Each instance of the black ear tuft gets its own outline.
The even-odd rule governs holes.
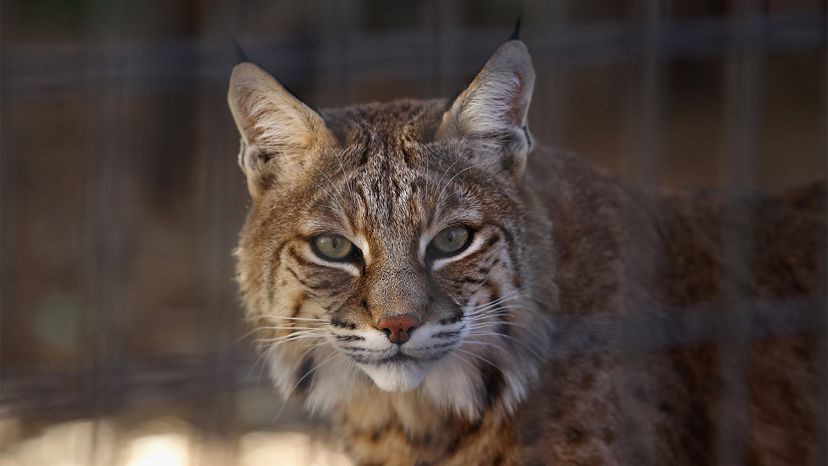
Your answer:
[[[252,62],[244,51],[237,39],[235,37],[231,37],[231,39],[238,57],[239,63]]]
[[[520,40],[521,17],[521,15],[519,12],[513,31],[510,36],[508,40]]]

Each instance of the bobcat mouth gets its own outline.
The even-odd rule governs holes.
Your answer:
[[[421,362],[421,359],[413,357],[400,352],[398,352],[390,356],[379,358],[372,358],[359,355],[348,354],[354,361],[360,364],[379,366],[392,364]]]
[[[418,359],[411,356],[405,354],[399,351],[397,353],[389,357],[380,360],[374,363],[378,365],[387,364],[397,363],[411,361],[419,361]]]
[[[395,353],[389,356],[377,358],[373,358],[360,354],[354,354],[349,352],[348,356],[352,358],[356,362],[360,364],[379,366],[385,365],[411,363],[427,363],[432,362],[444,356],[448,352],[445,351],[435,355],[424,357],[419,357],[407,354],[398,349]]]

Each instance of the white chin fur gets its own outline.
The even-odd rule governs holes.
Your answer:
[[[394,392],[403,392],[413,390],[421,383],[428,371],[428,369],[419,363],[395,363],[379,365],[364,365],[360,364],[359,367],[372,379],[376,386],[385,391]]]

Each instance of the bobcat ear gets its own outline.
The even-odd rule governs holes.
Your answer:
[[[301,172],[323,148],[332,145],[335,139],[326,126],[321,116],[295,97],[266,72],[252,63],[241,63],[234,68],[230,80],[228,95],[228,103],[242,139],[239,163],[246,176],[250,194],[255,200],[272,183],[286,181]]]
[[[437,132],[437,138],[465,138],[483,146],[476,154],[484,165],[497,171],[506,170],[517,179],[522,175],[526,165],[526,158],[532,147],[532,139],[528,131],[527,116],[534,85],[535,73],[527,48],[521,40],[510,40],[501,46],[487,62],[468,87],[458,95],[444,114]]]

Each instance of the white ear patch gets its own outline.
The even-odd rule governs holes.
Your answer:
[[[518,40],[510,40],[497,50],[470,84],[455,100],[444,114],[437,134],[437,138],[465,138],[476,143],[487,155],[481,155],[479,163],[496,171],[506,168],[518,177],[523,173],[526,158],[533,145],[527,127],[527,116],[535,81],[534,69],[526,46]]]
[[[535,73],[528,51],[522,42],[514,40],[503,44],[493,55],[468,87],[454,101],[449,111],[444,114],[444,121],[453,119],[456,126],[455,130],[464,135],[485,135],[522,128],[526,125],[527,115],[534,87]]]
[[[457,116],[458,128],[462,134],[472,136],[480,134],[488,134],[506,131],[514,127],[522,127],[525,123],[525,111],[521,111],[519,100],[523,84],[519,76],[511,72],[506,71],[487,75],[483,78],[484,82],[472,91],[462,103],[461,110]]]
[[[228,103],[243,142],[241,164],[247,176],[251,195],[256,198],[261,187],[257,181],[266,175],[283,174],[295,175],[320,147],[333,144],[335,139],[325,125],[322,117],[291,94],[270,75],[252,63],[243,63],[236,66],[231,75],[228,93]]]

